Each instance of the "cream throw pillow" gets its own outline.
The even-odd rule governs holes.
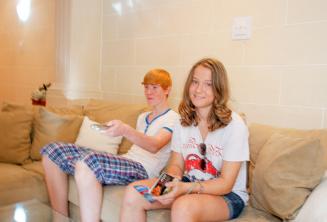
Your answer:
[[[299,213],[294,221],[295,222],[306,222],[310,221],[327,222],[327,208],[326,210],[327,202],[327,171],[326,171],[324,180],[315,188],[308,198],[299,212]]]
[[[134,128],[136,127],[137,119],[139,115],[147,110],[146,106],[142,104],[128,104],[112,102],[108,101],[91,99],[85,107],[84,114],[92,120],[102,123],[107,122],[114,119],[118,119],[131,126]],[[119,147],[118,152],[119,154],[123,154],[128,152],[128,151],[133,144],[125,138],[123,138],[122,142]]]
[[[282,219],[294,219],[297,211],[302,205],[312,190],[320,181],[324,172],[324,167],[323,150],[318,139],[308,138],[301,138],[289,137],[278,134],[273,134],[261,150],[258,156],[255,168],[253,172],[251,202],[254,208],[267,211],[272,214]]]
[[[104,151],[109,153],[116,154],[119,146],[122,140],[122,136],[116,137],[112,137],[104,134],[91,128],[92,123],[93,124],[99,124],[96,122],[91,120],[86,116],[85,116],[81,127],[75,143],[80,146],[100,151]]]
[[[49,143],[57,141],[69,143],[74,143],[83,120],[83,116],[71,115],[60,115],[50,112],[44,108],[39,108],[39,115],[36,115],[34,123],[34,135],[32,144],[31,155],[32,160],[40,160],[41,158],[40,151],[42,147]]]
[[[32,112],[0,112],[0,162],[9,163],[21,164],[25,163],[29,159],[29,155],[31,146],[31,142],[30,135],[32,127],[32,123],[33,117]]]

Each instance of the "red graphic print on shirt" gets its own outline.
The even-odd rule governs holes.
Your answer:
[[[210,144],[206,144],[207,148],[206,149],[206,153],[202,158],[202,156],[199,152],[199,144],[197,144],[195,138],[191,137],[190,137],[187,142],[188,143],[183,144],[183,149],[184,149],[188,150],[187,154],[185,158],[185,173],[189,175],[197,175],[201,174],[204,178],[215,178],[219,176],[220,174],[219,170],[215,167],[210,159],[213,158],[222,157],[222,149],[217,146],[214,146]],[[205,160],[205,166],[203,169],[201,166],[201,162]]]

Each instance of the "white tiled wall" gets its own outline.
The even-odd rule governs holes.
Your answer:
[[[232,92],[232,105],[235,109],[246,113],[250,122],[259,122],[286,127],[309,128],[318,128],[327,127],[327,13],[327,2],[322,0],[176,0],[104,0],[103,8],[102,63],[102,88],[105,92],[105,97],[121,100],[128,100],[128,96],[142,102],[142,88],[140,84],[142,77],[146,70],[155,67],[164,67],[173,74],[174,86],[171,98],[175,106],[178,104],[185,79],[192,64],[199,59],[206,56],[212,56],[221,60],[226,66],[229,73]],[[240,41],[232,41],[231,36],[232,21],[235,16],[252,16],[252,35],[250,40]]]
[[[54,75],[53,45],[49,44],[54,36],[53,10],[48,9],[54,2],[46,4],[41,1],[34,1],[40,8],[45,7],[50,15],[39,13],[33,20],[36,28],[27,35],[24,47],[16,47],[20,33],[14,33],[17,29],[11,21],[13,15],[6,11],[13,1],[1,1],[0,13],[5,18],[0,20],[0,85],[0,98],[27,98],[32,86],[36,85],[36,80],[49,79],[54,81],[63,88],[51,91],[58,95],[57,102],[65,96],[73,98],[90,97],[102,97],[121,101],[144,102],[141,81],[147,70],[156,67],[163,67],[172,73],[174,86],[170,97],[172,104],[176,107],[180,100],[185,79],[192,64],[202,57],[211,56],[218,58],[225,64],[229,74],[232,92],[232,107],[238,111],[246,113],[249,122],[257,122],[286,127],[309,128],[327,128],[327,2],[323,0],[148,0],[62,0],[55,2],[64,6],[69,13],[66,24],[71,32],[58,33],[69,39],[62,52],[68,51],[68,65]],[[252,35],[250,40],[236,41],[231,40],[231,30],[233,18],[239,16],[252,16]],[[13,84],[2,84],[9,81]]]

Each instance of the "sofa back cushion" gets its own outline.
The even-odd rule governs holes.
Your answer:
[[[136,104],[127,104],[91,99],[85,107],[84,114],[92,120],[100,123],[104,123],[114,119],[118,119],[131,126],[135,128],[137,120],[138,115],[147,110],[146,105]],[[122,142],[119,147],[118,154],[122,154],[128,151],[132,144],[127,139],[123,138]]]
[[[257,156],[256,161],[256,166],[253,171],[251,203],[255,208],[266,211],[282,219],[294,219],[296,212],[303,204],[313,189],[320,181],[324,173],[324,164],[323,151],[318,138],[301,138],[287,136],[279,134],[273,134],[263,146]]]
[[[69,143],[74,143],[78,134],[81,125],[83,120],[83,116],[79,115],[72,115],[71,111],[67,112],[66,108],[64,113],[70,113],[70,115],[59,115],[58,113],[50,112],[49,109],[39,108],[39,113],[35,115],[33,130],[33,137],[31,153],[31,158],[34,160],[40,160],[41,158],[40,151],[42,147],[49,143],[57,141]]]
[[[31,146],[31,141],[30,136],[32,127],[32,123],[33,117],[32,112],[16,111],[11,112],[0,112],[0,162],[9,163],[22,164],[27,162],[29,158],[29,154]]]

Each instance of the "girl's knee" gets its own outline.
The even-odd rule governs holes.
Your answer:
[[[176,199],[173,203],[173,204],[171,208],[171,215],[173,220],[171,221],[179,221],[179,219],[183,218],[185,219],[189,217],[193,217],[192,215],[195,210],[191,200],[190,200],[189,196],[185,196],[185,195]]]
[[[192,207],[191,204],[192,206],[192,201],[190,201],[190,199],[188,195],[183,195],[176,199],[173,203],[172,208],[181,209],[187,208],[185,209]]]
[[[132,183],[128,185],[127,184],[125,191],[123,202],[123,204],[128,206],[133,205],[138,201],[139,197],[140,194],[136,192],[134,186],[136,184]]]

